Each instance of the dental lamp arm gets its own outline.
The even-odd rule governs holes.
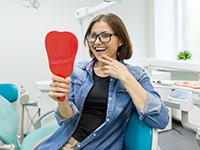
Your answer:
[[[123,1],[121,0],[111,0],[107,1],[109,0],[103,0],[106,1],[98,5],[91,8],[92,7],[86,7],[80,8],[75,11],[75,18],[78,20],[85,18],[88,16],[92,15],[93,14],[106,8],[116,4],[119,2]]]

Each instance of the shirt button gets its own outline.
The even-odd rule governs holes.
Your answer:
[[[96,136],[96,133],[94,133],[93,136]]]
[[[111,96],[110,98],[109,96],[109,100],[112,100]]]
[[[80,148],[80,145],[78,145],[78,148]]]
[[[113,81],[113,79],[110,79],[110,81]]]
[[[108,122],[111,120],[108,118],[107,121]]]
[[[122,104],[120,103],[117,105],[120,107],[122,107]]]

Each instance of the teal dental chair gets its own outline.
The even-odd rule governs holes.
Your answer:
[[[18,97],[18,91],[16,91],[16,86],[12,84],[3,84],[5,85],[0,84],[0,141],[1,141],[5,144],[11,144],[14,146],[14,150],[31,150],[35,149],[38,145],[52,134],[59,126],[56,124],[51,125],[39,128],[31,132],[23,139],[22,144],[19,143],[18,134],[18,117],[17,112],[13,105],[10,102],[16,101]],[[158,137],[157,130],[151,128],[144,123],[139,120],[139,116],[135,110],[132,114],[127,128],[124,142],[124,146],[123,150],[157,150],[157,139]]]
[[[23,139],[22,143],[19,143],[18,130],[18,122],[19,120],[17,112],[15,108],[10,102],[15,102],[18,98],[18,92],[17,87],[13,84],[0,84],[0,140],[3,144],[10,145],[11,145],[11,149],[18,150],[32,150],[36,148],[41,142],[49,136],[58,128],[57,124],[50,125],[36,129],[31,132]]]
[[[158,134],[157,129],[152,128],[148,126],[145,122],[142,122],[139,120],[139,116],[135,109],[135,111],[132,114],[129,122],[128,125],[125,136],[124,142],[124,146],[123,150],[157,150],[158,146]]]

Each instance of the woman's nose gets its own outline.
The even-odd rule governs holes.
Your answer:
[[[100,37],[101,36],[97,36],[95,43],[102,43]]]

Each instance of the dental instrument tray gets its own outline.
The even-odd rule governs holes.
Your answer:
[[[191,88],[196,89],[200,89],[200,87],[199,83],[195,83],[187,81],[184,81],[180,82],[175,82],[175,85],[178,86],[182,86]]]
[[[195,81],[180,81],[166,80],[155,80],[157,81],[153,80],[152,83],[159,85],[168,86],[172,86],[187,87],[187,88],[198,89],[196,90],[200,89],[200,83]]]

